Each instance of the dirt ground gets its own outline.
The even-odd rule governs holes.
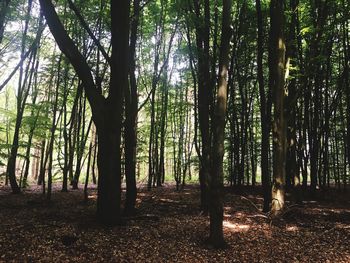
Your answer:
[[[95,222],[96,188],[89,189],[89,201],[84,202],[82,189],[63,193],[54,190],[52,201],[47,203],[37,188],[33,188],[20,195],[14,195],[5,187],[0,187],[0,262],[166,262],[350,262],[350,195],[335,190],[319,194],[318,201],[306,196],[303,206],[295,206],[291,203],[281,219],[273,220],[267,215],[260,212],[262,201],[259,190],[247,187],[239,191],[226,188],[224,228],[225,237],[229,247],[223,250],[217,250],[207,247],[204,242],[208,232],[208,217],[199,213],[199,191],[197,186],[189,186],[177,193],[172,185],[150,191],[139,189],[137,204],[138,211],[136,216],[128,218],[126,225],[106,228]]]

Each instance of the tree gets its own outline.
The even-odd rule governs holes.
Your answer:
[[[125,169],[127,190],[126,195],[125,208],[125,212],[129,214],[134,212],[137,193],[136,184],[136,155],[137,133],[137,123],[138,105],[137,84],[135,72],[136,68],[135,62],[136,50],[137,34],[140,11],[140,0],[133,0],[133,10],[134,8],[133,19],[131,24],[130,43],[130,73],[130,88],[125,90],[125,113],[126,117],[125,122]]]
[[[126,0],[116,2],[111,0],[111,34],[112,38],[111,42],[112,46],[111,65],[110,64],[111,72],[108,97],[104,98],[100,92],[92,76],[91,69],[87,62],[65,30],[50,0],[40,0],[40,4],[52,34],[61,50],[68,58],[80,79],[91,107],[93,120],[95,124],[98,137],[98,155],[97,159],[99,174],[98,189],[97,212],[98,219],[103,223],[108,224],[112,224],[119,223],[121,219],[120,214],[121,190],[121,158],[120,154],[122,115],[122,106],[124,90],[128,87],[129,61],[129,34],[130,2]]]
[[[209,108],[211,95],[210,92],[210,56],[209,52],[210,46],[210,4],[208,0],[204,0],[204,8],[199,0],[194,0],[193,3],[194,7],[191,7],[192,16],[193,15],[200,19],[195,25],[197,56],[197,67],[198,89],[198,124],[200,132],[201,144],[200,166],[199,177],[201,192],[201,209],[204,213],[208,213],[208,178],[210,170],[210,127]],[[202,9],[204,9],[204,14],[202,14]]]
[[[270,112],[269,112],[270,107],[268,106],[269,102],[266,98],[266,94],[265,90],[263,68],[263,59],[264,47],[263,43],[264,39],[263,32],[263,21],[261,7],[261,0],[256,0],[257,21],[258,25],[257,60],[257,69],[259,89],[260,103],[261,135],[261,167],[262,179],[264,202],[263,211],[269,211],[271,195],[270,185],[269,162],[269,134]]]
[[[211,158],[211,172],[209,176],[209,204],[210,226],[210,231],[209,242],[215,247],[222,247],[226,245],[223,236],[223,203],[222,199],[223,191],[223,166],[225,125],[227,102],[227,82],[229,63],[229,57],[231,33],[230,24],[231,26],[231,14],[232,0],[223,0],[222,28],[221,33],[221,41],[220,48],[218,84],[216,95],[216,101],[214,115],[214,119],[212,120],[213,134],[213,144]]]
[[[24,63],[23,59],[25,52],[30,16],[32,8],[32,0],[28,0],[28,3],[24,31],[22,36],[21,47],[21,60],[19,68],[20,68],[18,84],[17,99],[17,110],[15,130],[12,144],[10,156],[8,160],[7,168],[6,173],[9,179],[11,187],[13,193],[20,193],[20,189],[16,179],[16,162],[19,145],[19,134],[25,107],[26,102],[29,92],[29,88],[27,84],[27,78],[30,66],[30,63],[28,63],[24,73],[23,63]],[[38,49],[36,45],[35,50]],[[31,60],[33,57],[31,55]]]
[[[286,47],[286,72],[290,72],[291,78],[288,82],[288,95],[285,102],[285,114],[287,126],[286,159],[286,188],[289,189],[294,188],[295,196],[298,203],[300,200],[300,196],[299,192],[300,184],[300,179],[299,170],[297,166],[297,103],[299,95],[297,78],[293,76],[297,73],[296,70],[289,70],[292,68],[297,68],[298,62],[297,45],[298,41],[297,37],[298,11],[298,0],[290,0],[289,5],[291,14],[291,18],[288,26],[289,28]]]
[[[286,51],[284,36],[284,1],[272,0],[270,4],[271,27],[270,30],[270,51],[269,55],[270,83],[273,94],[273,102],[274,108],[273,125],[272,129],[273,133],[273,174],[272,195],[271,212],[276,215],[279,214],[284,207],[285,203],[285,194],[284,190],[285,184],[286,146],[286,137],[285,106],[285,91],[284,87],[285,81],[285,49]]]

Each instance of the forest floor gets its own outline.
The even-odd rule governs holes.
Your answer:
[[[37,188],[33,188],[20,195],[12,195],[8,188],[0,187],[0,262],[161,262],[350,262],[350,195],[335,190],[320,194],[318,202],[307,196],[302,206],[290,206],[281,219],[272,220],[258,210],[263,202],[258,189],[246,187],[237,192],[227,188],[225,200],[224,231],[229,248],[222,250],[217,250],[207,247],[204,241],[208,232],[208,217],[199,214],[199,191],[197,186],[189,186],[180,192],[175,191],[173,185],[149,191],[140,188],[137,201],[137,215],[128,219],[125,226],[107,227],[100,226],[95,220],[96,189],[89,189],[89,201],[84,203],[83,192],[79,190],[62,193],[57,190],[53,194],[51,202],[46,202]]]

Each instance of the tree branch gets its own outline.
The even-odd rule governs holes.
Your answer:
[[[5,81],[0,85],[0,91],[5,87],[15,74],[19,68],[20,66],[37,47],[37,45],[46,26],[47,25],[44,25],[41,30],[39,30],[36,37],[26,53],[25,52],[16,66]]]
[[[82,82],[89,102],[91,107],[93,116],[96,122],[96,117],[101,116],[101,110],[105,100],[103,96],[97,91],[95,83],[92,76],[91,69],[73,41],[69,36],[61,22],[56,12],[51,0],[40,0],[41,7],[46,19],[51,32],[55,39],[57,44],[62,52],[68,59],[72,65]]]
[[[68,0],[68,3],[70,8],[75,14],[83,27],[87,32],[95,44],[99,49],[103,56],[109,64],[111,64],[111,60],[109,56],[104,48],[101,44],[100,42],[95,36],[84,19],[75,5],[72,1],[73,0]]]

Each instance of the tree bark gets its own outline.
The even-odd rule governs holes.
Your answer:
[[[225,243],[223,235],[223,166],[225,121],[227,105],[227,81],[229,62],[229,56],[231,32],[230,26],[231,22],[231,14],[232,0],[223,0],[223,7],[221,41],[220,49],[218,85],[217,90],[214,117],[212,124],[213,130],[213,141],[211,165],[211,172],[209,178],[209,204],[210,226],[210,233],[209,240],[210,244],[217,248],[225,246]]]
[[[285,107],[285,92],[284,88],[285,80],[285,54],[284,25],[284,5],[283,1],[276,0],[272,0],[270,4],[271,25],[270,32],[270,75],[273,93],[274,112],[273,129],[273,176],[272,195],[271,212],[275,215],[279,214],[284,207],[285,203],[285,195],[284,188],[285,182],[286,148],[286,125],[284,113]]]
[[[3,0],[5,1],[1,1],[0,6],[1,7],[0,10],[0,43],[2,42],[3,38],[4,31],[5,27],[4,25],[5,23],[5,19],[8,7],[10,3],[10,0]]]
[[[133,5],[134,12],[133,19],[131,23],[130,44],[130,73],[130,89],[125,90],[125,113],[126,117],[125,122],[125,164],[126,186],[125,214],[130,214],[134,213],[137,194],[136,181],[136,162],[137,130],[138,101],[136,74],[135,76],[136,67],[135,62],[136,50],[137,34],[139,17],[140,1],[138,0],[134,0]]]
[[[210,18],[209,1],[205,0],[205,10],[204,19],[201,13],[201,8],[200,2],[197,0],[194,3],[195,15],[203,20],[201,23],[197,23],[196,28],[196,42],[198,57],[197,76],[198,74],[198,119],[201,141],[201,146],[200,167],[199,176],[201,195],[201,209],[203,213],[208,213],[208,178],[210,170],[210,129],[209,106],[211,96],[210,95],[210,67],[209,60],[210,56],[209,51],[209,28]]]

